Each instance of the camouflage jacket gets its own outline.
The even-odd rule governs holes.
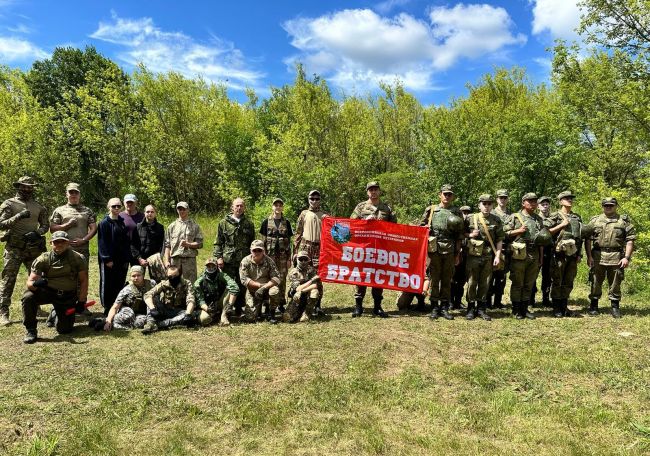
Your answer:
[[[120,291],[114,303],[121,307],[130,307],[137,314],[146,314],[147,310],[144,300],[144,295],[154,287],[156,283],[154,280],[149,280],[145,279],[143,286],[139,287],[130,282]]]
[[[373,205],[369,199],[358,204],[349,218],[356,219],[370,220],[371,219],[382,220],[396,223],[398,219],[390,206],[383,202],[379,202],[377,206]]]
[[[472,239],[484,241],[482,254],[485,256],[493,253],[484,225],[481,222],[481,218],[482,214],[480,212],[470,215],[465,221],[465,232],[469,233],[475,229],[479,230],[479,235],[475,238],[469,238],[468,241]],[[489,213],[488,215],[482,217],[493,242],[495,247],[498,248],[498,243],[504,240],[505,236],[501,219],[496,215]]]
[[[521,227],[522,225],[521,221],[523,220],[524,224],[528,227],[527,231],[513,239],[510,241],[518,241],[525,242],[531,246],[538,232],[544,227],[542,218],[536,213],[529,215],[522,209],[521,211],[512,214],[509,218],[504,227],[504,229],[507,235],[512,231]]]
[[[194,292],[197,306],[201,306],[204,304],[211,306],[217,302],[227,290],[232,295],[237,295],[239,292],[239,288],[235,280],[227,274],[219,271],[213,279],[204,272],[197,279],[194,284]]]
[[[179,285],[175,288],[170,285],[169,280],[165,280],[156,285],[152,289],[145,293],[144,298],[145,303],[150,307],[155,307],[155,305],[160,304],[166,307],[180,309],[185,309],[188,313],[192,312],[195,306],[195,297],[193,285],[187,279],[181,278]]]
[[[280,282],[280,274],[274,261],[268,255],[264,255],[263,261],[259,264],[254,262],[250,254],[241,261],[239,272],[242,285],[246,286],[252,280],[264,284],[272,280],[277,286]]]
[[[238,222],[229,215],[219,223],[214,244],[213,257],[218,258],[223,258],[224,263],[236,267],[240,265],[242,259],[250,253],[250,246],[255,237],[255,228],[252,222],[244,214]]]
[[[6,200],[0,206],[0,230],[7,232],[2,235],[2,240],[7,242],[7,246],[21,249],[25,248],[25,244],[23,235],[29,232],[35,231],[40,235],[45,234],[49,229],[48,217],[46,208],[32,199],[25,201],[17,196]],[[30,211],[30,217],[21,219],[17,216],[24,208]]]
[[[563,240],[575,240],[578,255],[580,255],[582,246],[581,229],[582,220],[580,216],[572,212],[563,216],[569,220],[569,226],[566,227],[553,235],[555,244],[557,244]],[[543,219],[545,226],[550,229],[560,224],[565,220],[559,211],[553,213],[548,217]]]
[[[428,226],[430,230],[430,234],[437,237],[439,241],[455,241],[461,238],[463,233],[462,225],[458,231],[454,231],[447,226],[447,221],[450,215],[454,215],[462,219],[463,217],[459,209],[455,206],[451,206],[446,209],[439,204],[427,206],[421,218],[420,226]],[[433,209],[433,214],[430,213]]]
[[[295,291],[297,287],[315,278],[316,276],[316,280],[312,281],[315,283],[319,280],[316,269],[312,266],[309,263],[307,267],[303,272],[299,267],[295,267],[290,270],[287,277],[288,284],[290,290]]]

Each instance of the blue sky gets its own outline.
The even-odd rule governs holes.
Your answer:
[[[319,74],[328,81],[336,95],[376,92],[379,81],[391,82],[398,78],[424,104],[440,104],[467,93],[466,83],[475,83],[496,66],[523,66],[536,83],[548,80],[551,58],[547,50],[555,38],[574,39],[580,13],[575,0],[521,0],[459,3],[432,0],[336,1],[305,2],[240,0],[231,2],[188,1],[72,1],[0,0],[0,63],[28,70],[34,60],[48,57],[56,46],[94,47],[129,71],[140,61],[153,71],[175,70],[190,78],[199,74],[212,81],[226,83],[232,97],[243,99],[243,90],[249,86],[265,97],[271,86],[280,86],[294,80],[294,62],[302,62],[309,74]]]

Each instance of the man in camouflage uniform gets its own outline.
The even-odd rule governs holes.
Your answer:
[[[75,183],[69,183],[66,187],[67,204],[56,208],[50,218],[50,231],[53,233],[57,231],[63,231],[67,232],[70,239],[70,245],[73,250],[83,255],[87,263],[89,260],[89,245],[90,241],[95,235],[97,231],[97,226],[96,217],[93,211],[79,202],[81,197],[79,184]]]
[[[461,241],[461,258],[459,264],[455,266],[454,274],[452,278],[451,293],[451,309],[464,309],[462,303],[462,299],[465,285],[468,279],[466,271],[467,261],[467,256],[466,245],[467,241],[464,237]],[[471,213],[471,208],[466,205],[459,208],[464,221],[468,218]]]
[[[538,238],[542,239],[541,235],[547,235],[550,242],[550,233],[542,231],[544,227],[541,217],[536,213],[538,196],[531,192],[525,194],[522,198],[522,209],[511,216],[505,227],[506,236],[512,241],[510,245],[512,252],[510,267],[512,313],[518,319],[535,319],[535,317],[528,309],[531,291],[536,280],[543,260],[543,249]]]
[[[502,252],[505,258],[504,263],[502,268],[493,271],[488,293],[487,302],[488,308],[503,309],[502,299],[505,289],[507,273],[509,269],[510,262],[509,241],[507,235],[503,242]],[[493,209],[492,213],[500,218],[504,226],[508,222],[509,218],[512,213],[508,207],[509,199],[509,192],[505,189],[500,189],[496,191],[497,201],[497,206]]]
[[[368,199],[358,204],[355,208],[350,218],[354,219],[373,220],[382,220],[397,223],[397,218],[390,206],[380,200],[381,190],[378,181],[372,181],[367,184],[366,189]],[[383,318],[389,317],[382,308],[381,303],[383,296],[383,288],[371,287],[371,292],[374,302],[373,315]],[[363,301],[367,290],[366,286],[355,285],[355,308],[351,317],[360,317],[363,313]]]
[[[451,185],[446,184],[441,187],[439,195],[440,203],[427,207],[421,219],[420,225],[429,227],[429,236],[428,255],[430,260],[429,271],[431,286],[431,297],[432,311],[430,315],[430,319],[436,319],[441,315],[448,320],[454,319],[450,312],[451,286],[455,266],[460,263],[461,251],[461,240],[463,236],[463,222],[462,215],[458,209],[453,203],[455,196]]]
[[[541,269],[542,307],[549,307],[551,304],[550,300],[551,278],[551,265],[553,258],[553,245],[550,245],[543,248],[543,263]],[[551,199],[547,196],[541,196],[538,200],[539,215],[545,223],[551,215]],[[535,306],[536,302],[537,284],[535,283],[532,290],[529,304],[531,308]]]
[[[49,228],[46,209],[32,198],[36,184],[32,178],[24,176],[12,185],[18,190],[16,196],[6,200],[0,206],[0,241],[6,242],[3,256],[4,262],[0,280],[0,326],[5,326],[9,324],[9,310],[17,276],[22,263],[29,271],[33,261],[46,250],[44,234]]]
[[[144,301],[144,295],[152,289],[155,285],[155,281],[144,278],[144,268],[141,266],[132,266],[130,270],[130,281],[119,293],[106,318],[103,327],[104,331],[109,331],[114,328],[117,329],[140,329],[144,327],[147,319],[147,307]]]
[[[145,325],[142,330],[142,334],[149,334],[158,330],[183,325],[190,326],[194,324],[195,320],[192,316],[195,306],[195,296],[192,283],[182,277],[179,267],[171,264],[167,269],[167,279],[156,285],[150,290],[144,294],[144,300],[147,307],[147,316]]]
[[[54,326],[59,334],[70,333],[73,329],[75,318],[75,311],[80,314],[85,308],[88,289],[88,265],[83,256],[71,249],[68,234],[62,231],[53,233],[51,241],[52,251],[43,253],[36,258],[31,266],[31,272],[26,284],[27,288],[22,298],[23,320],[26,332],[23,342],[29,344],[36,342],[37,338],[37,314],[39,306],[43,304],[52,304],[55,312]]]
[[[493,269],[500,267],[502,243],[505,236],[501,219],[496,215],[491,213],[493,202],[492,196],[488,194],[482,194],[479,198],[479,212],[472,215],[465,220],[465,231],[468,235],[467,250],[468,250],[467,265],[468,284],[466,297],[468,304],[466,317],[469,321],[475,318],[475,309],[479,310],[478,315],[488,322],[492,319],[487,313],[487,293]]]
[[[234,304],[239,292],[239,288],[236,281],[228,275],[218,269],[216,258],[208,258],[205,263],[205,270],[194,283],[194,287],[197,309],[199,313],[198,317],[199,323],[203,326],[207,326],[220,314],[220,326],[226,326],[230,324],[228,314]]]
[[[242,259],[239,272],[240,276],[240,281],[247,290],[245,301],[246,306],[244,311],[245,319],[249,322],[256,322],[262,315],[262,307],[264,303],[268,301],[268,310],[267,321],[272,324],[279,322],[275,319],[275,313],[279,300],[279,295],[280,291],[278,286],[280,281],[279,272],[273,260],[264,253],[264,243],[260,240],[254,240],[250,246],[250,254]]]
[[[313,266],[307,251],[300,251],[296,256],[297,266],[291,269],[288,274],[289,290],[289,296],[291,300],[283,316],[283,321],[288,322],[294,322],[299,319],[301,323],[309,321],[314,308],[320,297],[320,279],[315,268]]]
[[[294,252],[302,251],[306,251],[311,259],[313,267],[317,268],[319,262],[322,221],[327,215],[321,208],[321,195],[319,191],[314,189],[309,192],[308,197],[309,208],[302,211],[298,217],[295,235]],[[322,282],[319,282],[319,297],[315,309],[316,314],[322,313],[321,302],[323,294],[323,289]]]
[[[166,279],[166,267],[163,261],[161,253],[155,253],[146,259],[148,268],[149,277],[157,283],[159,283]]]
[[[165,248],[164,261],[168,264],[180,266],[183,277],[192,283],[197,279],[197,270],[196,259],[198,252],[203,246],[203,234],[200,227],[196,222],[189,218],[189,207],[188,203],[181,201],[176,206],[179,217],[167,227],[165,234]]]
[[[626,215],[618,215],[617,210],[618,204],[616,198],[608,197],[602,200],[603,213],[590,219],[589,225],[593,230],[593,235],[585,242],[588,265],[591,269],[593,276],[590,297],[590,305],[589,314],[593,316],[598,315],[598,301],[602,295],[602,285],[606,277],[609,284],[608,296],[611,303],[611,310],[613,318],[620,318],[621,283],[624,278],[624,271],[629,265],[634,250],[635,230],[630,218]]]
[[[280,282],[279,287],[280,291],[279,304],[279,309],[280,313],[284,313],[286,302],[286,280],[288,271],[291,266],[291,238],[293,235],[291,224],[283,215],[284,201],[279,198],[275,198],[272,203],[273,213],[261,223],[260,231],[267,255],[273,259],[280,274]]]
[[[239,291],[235,305],[235,311],[239,316],[244,305],[246,289],[240,281],[239,269],[242,259],[249,254],[249,250],[251,243],[255,238],[255,229],[253,224],[245,214],[245,203],[241,198],[237,198],[232,201],[231,213],[224,218],[218,225],[212,257],[217,258],[219,268],[231,277],[235,279],[239,287]]]
[[[554,238],[554,242],[550,247],[551,252],[550,265],[551,287],[550,291],[552,302],[553,316],[559,318],[566,316],[577,316],[568,309],[568,302],[577,272],[578,264],[582,258],[581,251],[582,247],[581,232],[582,219],[579,215],[572,212],[572,208],[574,196],[570,191],[563,191],[558,196],[560,210],[550,215],[544,219],[544,223]],[[545,256],[544,262],[548,261]],[[545,284],[542,279],[542,286]]]

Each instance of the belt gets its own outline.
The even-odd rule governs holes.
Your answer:
[[[311,241],[304,239],[302,239],[302,241],[309,245],[320,245],[320,241]]]
[[[56,294],[59,297],[67,296],[68,295],[72,296],[72,295],[76,294],[76,290],[62,290],[51,288],[52,287],[47,287],[48,292]]]
[[[596,251],[611,252],[621,252],[624,250],[620,248],[613,248],[600,247],[592,249]]]

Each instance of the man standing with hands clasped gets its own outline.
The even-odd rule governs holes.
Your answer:
[[[187,202],[182,201],[177,203],[176,207],[179,218],[170,224],[166,230],[165,239],[165,246],[164,261],[166,266],[171,264],[179,267],[182,273],[182,277],[193,283],[197,277],[197,269],[196,258],[198,254],[198,250],[202,248],[203,244],[203,234],[198,224],[189,218],[189,206]]]
[[[75,183],[69,183],[66,187],[67,204],[56,208],[50,218],[50,231],[53,233],[57,231],[63,231],[67,232],[70,240],[70,247],[75,251],[83,256],[88,264],[89,258],[89,242],[95,235],[97,231],[97,226],[96,217],[93,211],[80,203],[81,194],[79,184]]]

